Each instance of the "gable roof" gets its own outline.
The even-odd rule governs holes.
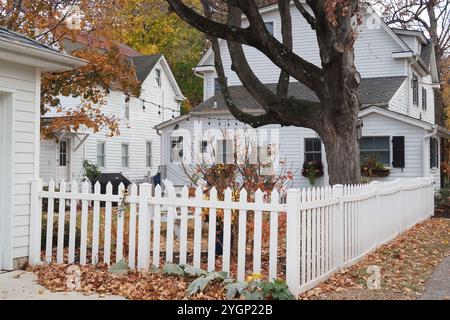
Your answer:
[[[383,106],[387,106],[394,95],[405,80],[406,76],[396,76],[394,77],[364,78],[361,82],[360,87],[360,92],[363,104],[363,108],[372,105]],[[234,101],[239,108],[245,111],[262,112],[263,108],[248,92],[242,85],[229,86],[230,93]],[[220,93],[201,103],[192,109],[190,113],[219,112],[224,112],[228,111],[223,98]],[[319,102],[319,100],[314,92],[303,84],[299,82],[291,82],[289,88],[288,96],[294,97],[298,99],[307,100],[313,102]],[[271,91],[275,92],[277,86],[276,82],[266,85]]]
[[[152,55],[133,57],[131,58],[136,71],[136,75],[141,84],[146,80],[152,71],[159,62],[171,84],[176,96],[175,98],[180,101],[182,101],[186,99],[182,93],[180,88],[164,55],[160,54],[156,54]]]
[[[153,54],[155,55],[141,56],[137,56],[132,58],[132,60],[136,70],[136,74],[138,79],[142,84],[154,68],[161,58],[163,54]]]
[[[64,49],[68,51],[69,53],[78,50],[82,49],[87,47],[94,48],[105,51],[110,50],[113,46],[118,48],[119,54],[125,57],[129,58],[142,55],[137,51],[127,45],[118,41],[114,41],[108,40],[101,36],[81,31],[76,34],[74,38],[68,35],[63,37],[62,42]]]

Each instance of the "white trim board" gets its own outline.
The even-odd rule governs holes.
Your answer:
[[[0,270],[13,270],[12,239],[13,186],[13,171],[14,139],[14,125],[15,95],[14,91],[0,89],[0,130],[2,131],[0,135],[0,172],[2,172],[0,183]]]
[[[404,122],[430,131],[433,129],[433,125],[431,124],[418,119],[415,119],[411,117],[385,109],[373,106],[364,109],[359,113],[359,117],[364,117],[370,114],[375,113]]]

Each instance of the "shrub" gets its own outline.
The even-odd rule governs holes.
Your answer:
[[[87,160],[84,160],[83,162],[84,176],[92,182],[97,180],[100,176],[101,172],[97,166],[91,162]]]
[[[435,195],[435,205],[438,206],[450,206],[450,188],[441,188]]]

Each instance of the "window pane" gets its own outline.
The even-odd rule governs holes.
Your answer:
[[[105,145],[104,143],[101,143],[97,144],[97,154],[99,155],[103,155],[104,153]]]
[[[305,139],[305,151],[313,151],[313,140],[311,139]]]
[[[375,149],[380,149],[389,150],[389,138],[387,137],[381,137],[379,138],[375,138],[374,141],[374,145]]]
[[[388,151],[365,151],[361,152],[361,161],[366,163],[369,159],[373,159],[377,162],[382,163],[389,166],[390,164],[390,152]]]
[[[314,151],[321,151],[321,140],[319,139],[314,139]]]

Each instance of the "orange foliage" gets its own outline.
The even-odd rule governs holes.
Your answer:
[[[139,96],[140,90],[140,85],[136,78],[135,72],[123,55],[129,55],[129,51],[112,39],[110,29],[114,22],[114,12],[127,2],[123,0],[102,0],[98,1],[78,0],[64,1],[48,0],[18,1],[8,0],[0,2],[0,24],[14,31],[19,32],[50,46],[65,50],[74,56],[88,61],[87,65],[68,72],[43,74],[41,95],[42,99],[41,114],[45,114],[49,107],[55,107],[58,111],[63,112],[64,117],[59,118],[43,126],[42,135],[47,136],[56,131],[63,130],[77,131],[82,126],[98,131],[103,128],[107,128],[110,136],[119,134],[117,119],[102,113],[102,107],[105,103],[104,97],[113,89],[118,89],[129,95]],[[71,17],[69,9],[74,5],[79,6],[81,14],[80,21],[81,30],[72,30],[66,23]],[[79,97],[81,101],[79,106],[72,110],[65,110],[61,104],[59,96],[68,96]],[[82,45],[71,46],[69,39]]]

